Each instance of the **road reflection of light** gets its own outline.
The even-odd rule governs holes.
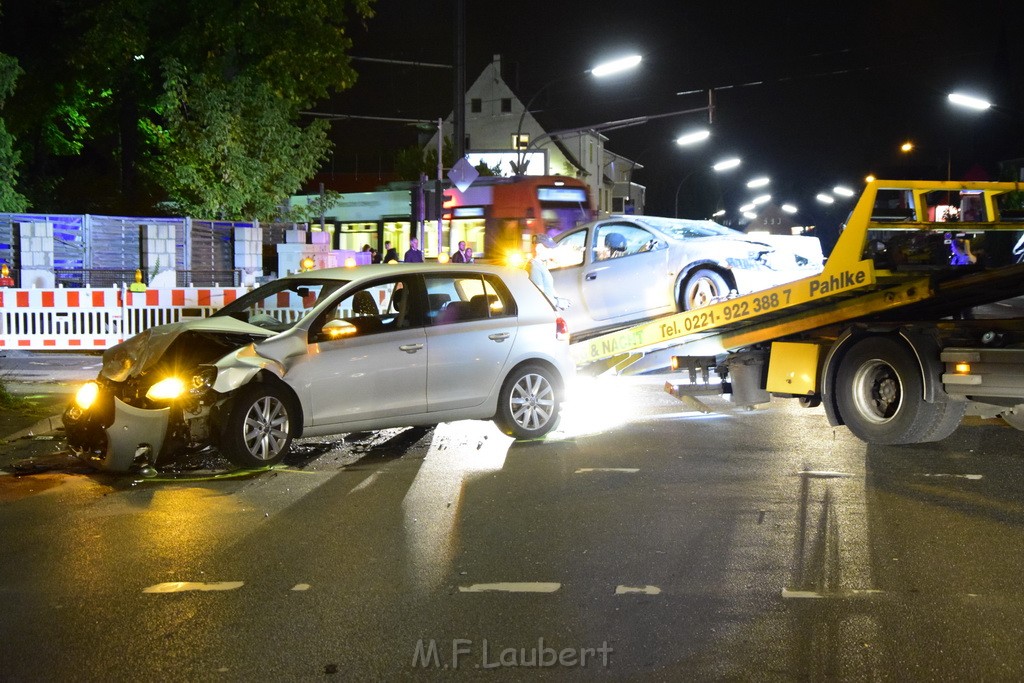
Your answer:
[[[448,577],[457,546],[457,524],[465,484],[471,476],[502,469],[512,440],[500,432],[490,421],[461,421],[438,425],[433,432],[431,445],[402,503],[407,550],[410,560],[407,566],[411,582],[425,592],[436,588]]]
[[[701,420],[725,418],[728,414],[718,413],[706,413],[695,410],[666,413],[652,413],[639,402],[631,399],[629,380],[616,377],[592,377],[578,376],[567,393],[567,399],[563,407],[562,416],[558,430],[548,436],[547,440],[573,439],[582,436],[598,434],[609,431],[631,422],[674,419]]]

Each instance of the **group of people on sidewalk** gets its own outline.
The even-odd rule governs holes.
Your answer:
[[[371,253],[371,263],[386,263],[399,262],[397,249],[392,245],[391,241],[384,241],[384,256],[378,257],[377,251],[367,244],[363,246],[362,251]],[[450,259],[452,263],[474,263],[474,256],[473,249],[464,241],[460,241],[457,249]],[[411,238],[409,249],[405,252],[401,262],[410,263],[424,263],[424,256],[419,244],[418,238]]]

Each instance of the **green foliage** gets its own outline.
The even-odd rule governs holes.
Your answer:
[[[144,126],[164,148],[149,167],[180,211],[196,216],[226,219],[256,218],[265,220],[276,215],[282,199],[297,190],[305,180],[313,175],[329,149],[326,122],[317,121],[304,128],[297,125],[298,114],[296,102],[284,98],[270,85],[243,74],[228,82],[206,73],[189,76],[181,66],[169,61],[165,95],[159,104],[166,123],[164,127],[153,121],[145,121]]]
[[[475,166],[475,170],[479,173],[480,176],[501,176],[501,169],[500,165],[494,167],[490,167],[484,162],[482,161]]]
[[[14,148],[14,138],[7,130],[4,120],[0,117],[0,212],[12,212],[23,211],[27,206],[27,199],[16,190],[19,176],[20,155]],[[6,55],[0,54],[0,110],[3,109],[5,101],[13,92],[17,78],[23,73],[16,60]]]
[[[400,180],[418,181],[422,173],[431,179],[436,178],[437,170],[437,147],[432,145],[428,150],[417,146],[409,147],[399,151],[396,156],[395,167],[395,173]],[[449,170],[454,162],[454,149],[450,138],[445,137],[443,142],[442,151],[442,167]]]
[[[328,190],[312,199],[305,205],[299,205],[292,207],[282,214],[281,218],[287,222],[308,223],[319,222],[321,216],[342,200],[342,194],[332,190]]]
[[[375,0],[238,0],[212,3],[205,0],[92,0],[88,2],[34,0],[34,7],[6,17],[0,25],[0,42],[27,72],[13,105],[12,130],[29,165],[25,172],[40,209],[47,210],[69,197],[68,185],[75,184],[83,195],[107,194],[106,209],[141,210],[140,201],[154,203],[161,197],[147,197],[144,178],[159,180],[163,194],[183,206],[200,206],[228,214],[238,211],[269,211],[265,195],[295,186],[295,178],[306,177],[310,159],[319,159],[325,149],[322,123],[304,129],[296,125],[298,112],[335,91],[350,88],[357,78],[349,57],[351,22],[372,18]],[[177,69],[188,77],[169,91],[167,74]],[[230,109],[247,112],[228,123],[227,103],[235,97],[240,103]],[[201,181],[226,184],[200,196]],[[285,145],[276,157],[264,147],[273,144]],[[264,144],[242,136],[269,134]],[[203,161],[215,164],[207,173],[197,166]],[[253,167],[265,161],[273,167],[259,171]],[[293,171],[282,166],[287,161],[298,163]],[[208,129],[198,122],[202,120],[216,124]]]

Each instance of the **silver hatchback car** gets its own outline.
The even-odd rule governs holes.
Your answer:
[[[287,276],[245,294],[208,318],[155,327],[105,351],[98,379],[84,386],[63,414],[69,445],[112,471],[160,465],[189,452],[216,447],[237,466],[248,467],[271,465],[283,459],[293,438],[472,419],[493,419],[503,431],[521,440],[542,436],[556,425],[567,381],[574,374],[565,322],[522,270],[482,265],[451,266],[404,264],[330,269]]]

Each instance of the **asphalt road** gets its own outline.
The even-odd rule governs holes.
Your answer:
[[[828,425],[821,411],[783,400],[756,411],[737,410],[716,398],[706,414],[663,393],[661,377],[583,381],[558,431],[542,443],[514,443],[487,423],[471,422],[302,442],[287,469],[241,478],[214,479],[214,470],[201,468],[143,481],[82,471],[61,458],[59,441],[21,441],[3,456],[5,462],[35,454],[39,473],[0,478],[0,680],[255,680],[463,678],[818,679],[1011,680],[1024,678],[1024,562],[1021,434],[997,421],[971,421],[940,444],[875,449]]]

